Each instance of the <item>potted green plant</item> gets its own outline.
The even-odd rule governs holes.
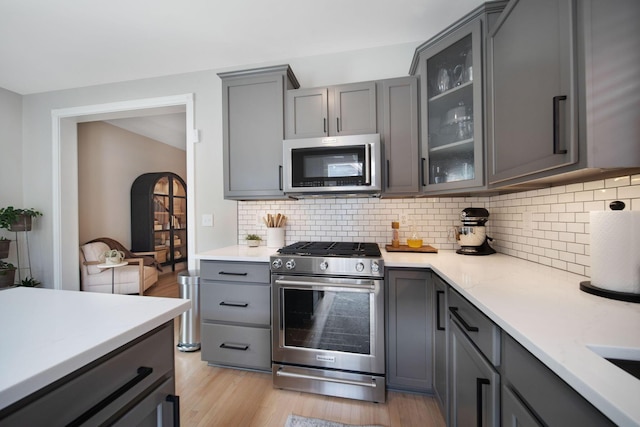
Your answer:
[[[256,234],[248,234],[246,237],[247,245],[250,247],[256,247],[260,245],[260,241],[262,240],[260,236]]]
[[[42,213],[34,209],[30,208],[25,209],[21,208],[15,208],[11,206],[4,208],[0,208],[0,228],[3,228],[13,232],[18,231],[30,231],[32,226],[32,218],[42,216]]]
[[[13,286],[15,278],[16,268],[13,264],[0,260],[0,289]]]
[[[18,284],[18,286],[29,287],[39,287],[42,283],[32,277],[28,277],[24,279]]]
[[[0,236],[0,259],[3,259],[8,257],[9,256],[9,252],[11,240],[9,240],[2,236]]]

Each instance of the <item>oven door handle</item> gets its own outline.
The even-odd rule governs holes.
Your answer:
[[[371,185],[371,144],[366,144],[365,147],[365,184],[367,185]]]
[[[367,281],[361,284],[347,284],[341,283],[317,282],[313,282],[298,280],[280,279],[276,279],[275,283],[279,285],[290,286],[299,286],[308,288],[315,287],[319,287],[324,288],[321,290],[325,290],[328,288],[355,289],[375,290],[377,285],[372,281]]]
[[[377,385],[373,377],[370,382],[365,381],[345,380],[347,379],[330,378],[305,374],[301,374],[289,372],[282,371],[281,367],[276,373],[277,376],[304,379],[314,380],[327,382],[331,382],[350,385],[363,386],[367,387],[376,388]]]

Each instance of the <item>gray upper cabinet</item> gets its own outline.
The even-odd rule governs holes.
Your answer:
[[[607,168],[637,168],[640,164],[640,151],[637,146],[640,135],[640,82],[636,74],[640,66],[640,57],[637,53],[640,40],[637,24],[640,20],[640,2],[633,0],[594,1],[552,0],[511,0],[490,36],[488,44],[487,91],[491,107],[488,117],[488,180],[492,187],[505,186],[543,178],[547,180],[565,178],[571,179],[572,175],[559,175],[574,171],[585,177],[586,169]]]
[[[288,89],[298,87],[298,83],[289,66],[285,65],[265,68],[219,74],[222,81],[223,115],[224,197],[228,199],[248,200],[253,199],[270,199],[285,198],[282,188],[282,142],[284,135],[285,94]]]
[[[577,101],[572,57],[571,0],[514,0],[505,11],[505,15],[490,38],[489,48],[491,64],[489,73],[493,110],[491,115],[489,152],[490,166],[489,179],[491,183],[577,162]]]
[[[492,2],[479,7],[446,30],[417,48],[409,74],[419,74],[421,81],[421,136],[422,158],[421,184],[423,192],[433,194],[482,189],[485,184],[484,166],[485,162],[484,146],[485,134],[485,105],[483,95],[484,84],[485,44],[487,31],[497,19],[507,2]]]
[[[317,88],[293,90],[287,93],[286,135],[287,139],[343,135],[368,134],[377,132],[376,100],[376,87],[375,82],[363,82],[334,86],[327,88]]]
[[[403,196],[414,195],[420,193],[419,170],[419,121],[418,98],[418,79],[412,76],[401,78],[384,80],[379,82],[382,117],[380,131],[385,153],[385,184],[383,192],[385,196],[399,195]]]

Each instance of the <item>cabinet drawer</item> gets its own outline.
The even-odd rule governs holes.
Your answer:
[[[258,285],[234,283],[236,284],[206,282],[201,285],[201,313],[204,320],[263,325],[270,326],[270,286],[262,284]]]
[[[268,263],[245,262],[231,261],[201,261],[200,271],[202,280],[209,280],[235,282],[270,283],[270,271]]]
[[[500,328],[495,324],[468,301],[455,291],[451,290],[448,297],[450,319],[456,322],[471,340],[481,351],[486,358],[495,366],[500,366]]]
[[[502,370],[505,381],[518,395],[527,406],[532,409],[545,425],[606,426],[614,426],[612,422],[583,397],[510,336],[503,332],[503,363]]]
[[[56,425],[66,425],[83,420],[89,425],[101,425],[113,419],[120,410],[146,393],[149,388],[164,378],[170,378],[173,374],[173,322],[169,322],[155,331],[105,356],[16,403],[0,412],[1,425],[6,426],[50,425],[53,419]]]
[[[202,359],[211,363],[238,367],[265,370],[271,370],[271,338],[270,329],[214,324],[202,324]]]

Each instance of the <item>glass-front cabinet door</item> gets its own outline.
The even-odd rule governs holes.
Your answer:
[[[159,260],[162,263],[168,262],[171,263],[179,261],[186,257],[187,253],[186,248],[186,190],[184,184],[176,177],[172,175],[168,175],[160,178],[156,183],[153,190],[154,212],[154,250],[158,251],[162,254]]]
[[[421,78],[422,126],[422,184],[424,192],[434,192],[482,186],[484,182],[483,128],[482,69],[482,42],[481,21],[478,19],[467,24],[428,47],[420,55]]]

